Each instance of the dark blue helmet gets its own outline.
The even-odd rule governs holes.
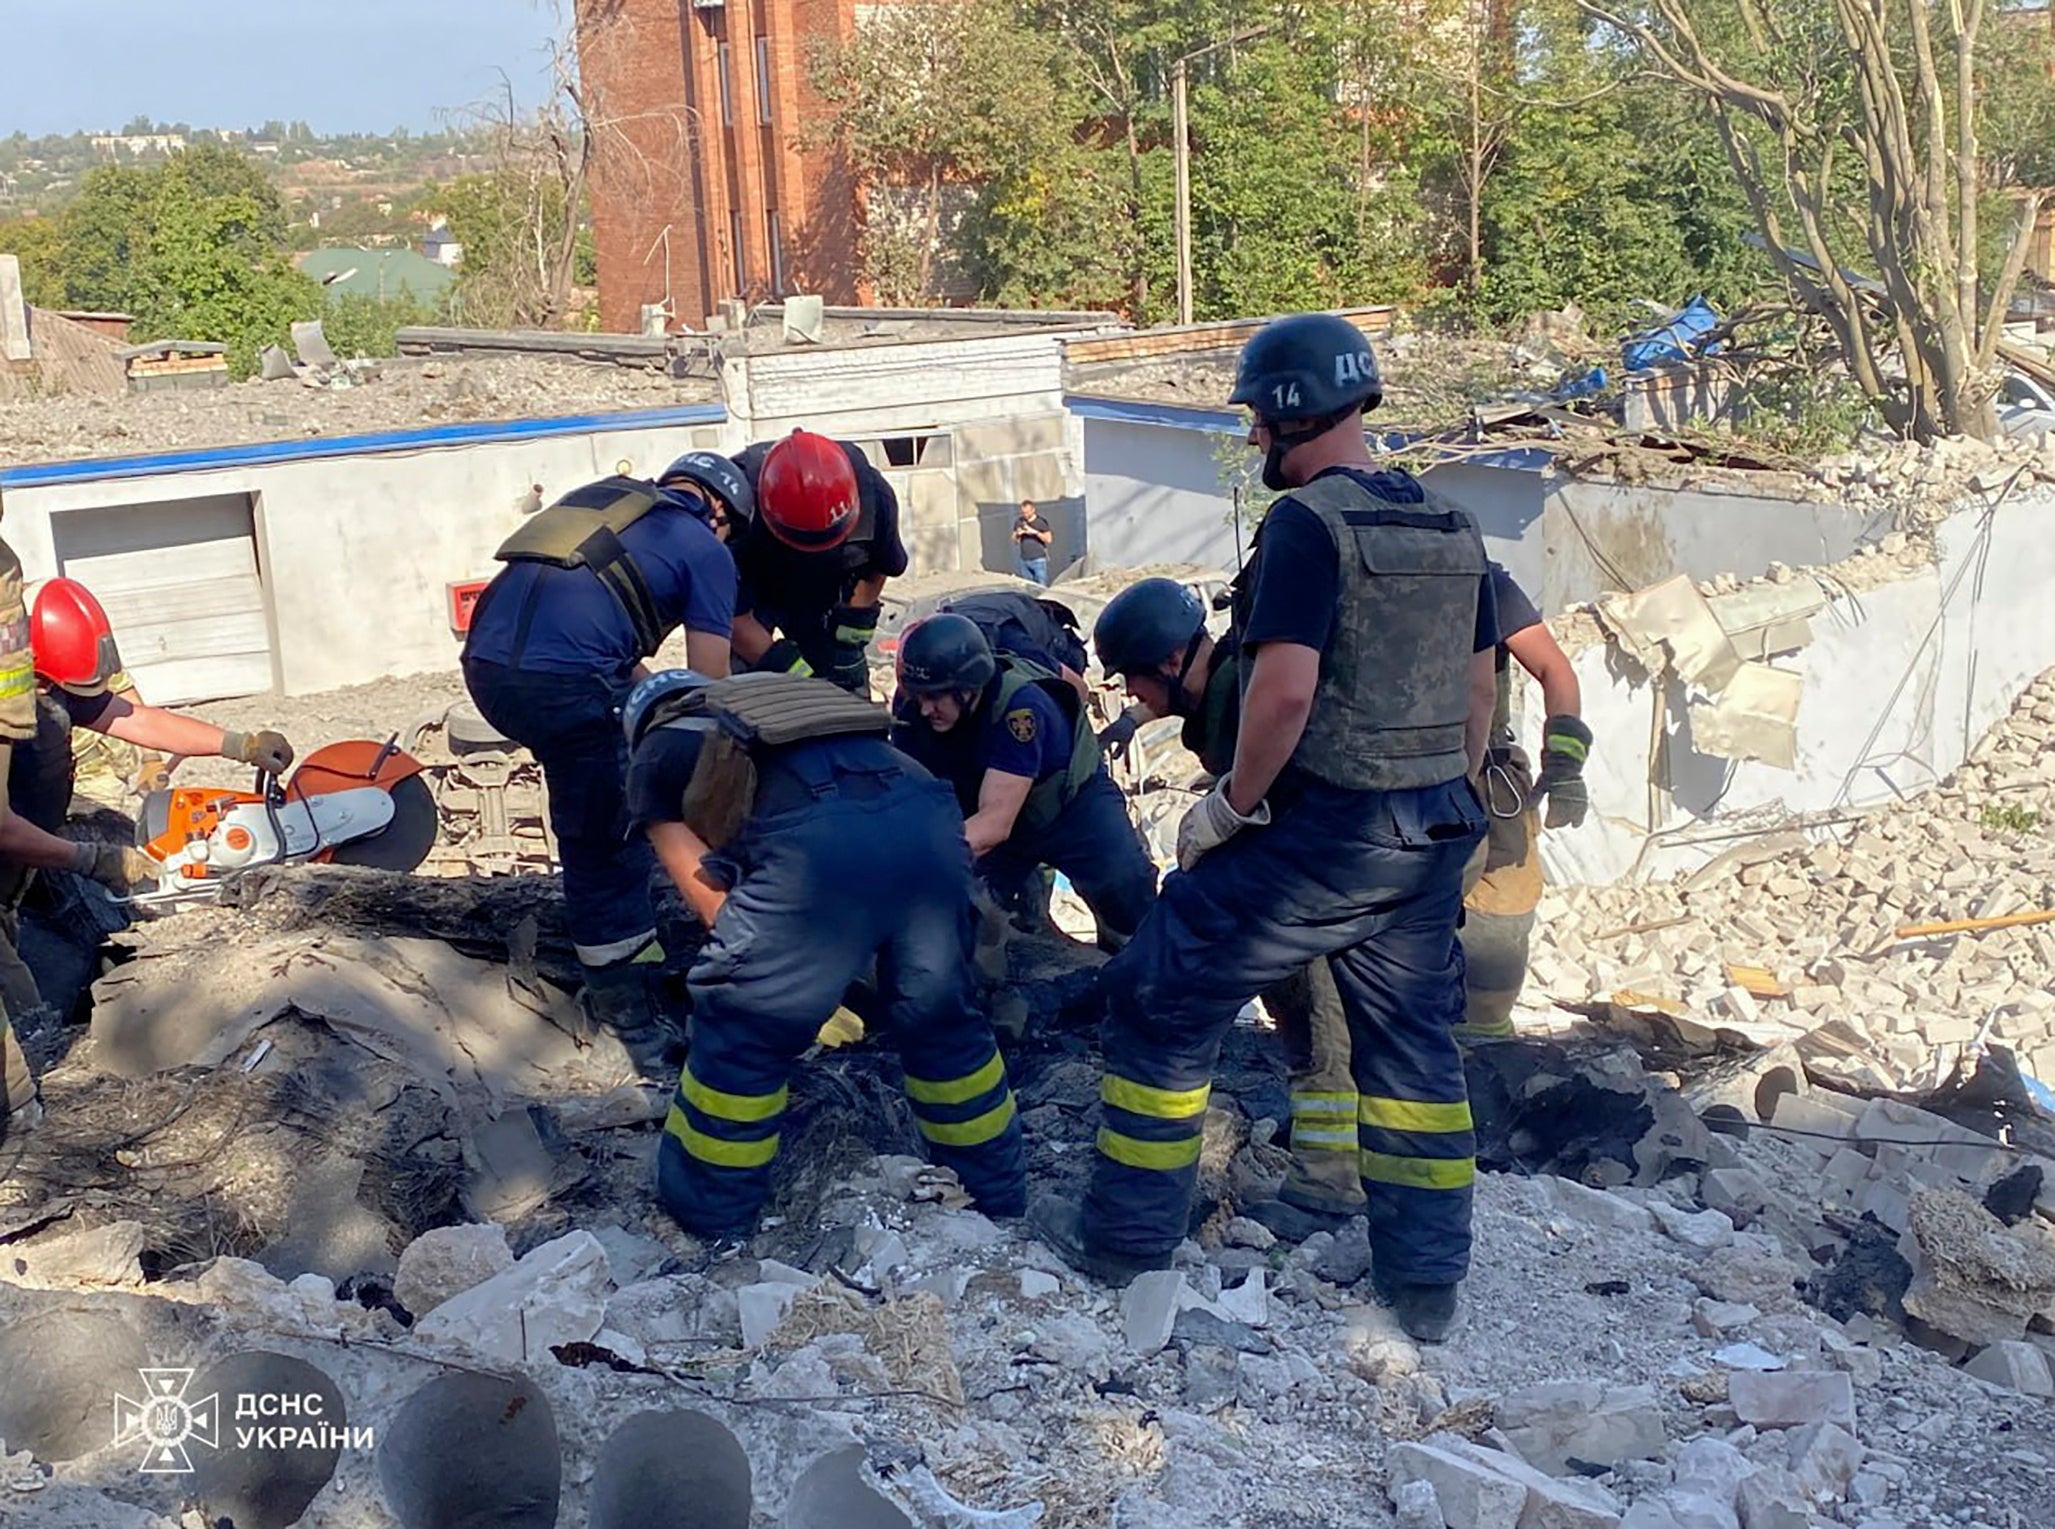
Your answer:
[[[1306,313],[1270,320],[1243,346],[1230,402],[1248,406],[1260,420],[1273,424],[1292,424],[1338,416],[1358,407],[1366,413],[1382,401],[1381,379],[1369,341],[1353,323],[1333,313]]]
[[[622,706],[621,717],[624,735],[630,750],[634,749],[650,726],[658,710],[664,703],[681,699],[713,684],[708,677],[690,669],[672,669],[653,673],[636,684],[629,692]]]
[[[1101,667],[1111,674],[1151,673],[1166,661],[1180,661],[1192,639],[1205,626],[1205,610],[1193,590],[1169,578],[1153,577],[1142,580],[1119,593],[1104,608],[1094,626],[1093,641]]]
[[[748,477],[730,458],[714,452],[696,449],[676,459],[656,480],[658,487],[667,487],[675,483],[689,483],[717,497],[723,503],[734,521],[746,522],[753,518],[755,510],[755,496]]]
[[[921,621],[903,636],[899,650],[899,681],[906,691],[915,696],[982,691],[997,673],[996,657],[982,629],[966,616],[944,612]]]

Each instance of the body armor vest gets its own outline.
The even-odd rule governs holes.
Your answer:
[[[756,807],[760,755],[801,742],[840,737],[887,737],[890,715],[883,707],[818,678],[767,672],[733,676],[684,695],[653,712],[651,727],[692,727],[708,733],[682,801],[682,819],[711,848],[718,849],[730,842]]]
[[[561,568],[588,568],[601,580],[630,622],[641,655],[654,655],[667,632],[644,576],[620,540],[620,534],[662,502],[650,484],[616,475],[581,487],[530,518],[495,551],[496,559],[511,562],[538,562]]]
[[[1057,675],[1031,661],[1014,656],[1001,658],[999,672],[985,714],[985,726],[1005,726],[1004,717],[1021,691],[1032,684],[1054,698],[1072,728],[1072,751],[1063,769],[1032,786],[1015,822],[1032,831],[1047,827],[1076,796],[1097,770],[1102,757],[1095,733],[1080,714],[1080,704],[1075,690]]]
[[[1339,597],[1333,638],[1323,654],[1314,707],[1292,761],[1315,778],[1348,789],[1401,790],[1440,784],[1468,773],[1465,732],[1469,711],[1469,662],[1473,649],[1479,589],[1487,564],[1481,537],[1470,517],[1433,497],[1418,505],[1392,503],[1373,493],[1347,473],[1333,473],[1292,491],[1291,497],[1317,515],[1335,540],[1339,566]]]

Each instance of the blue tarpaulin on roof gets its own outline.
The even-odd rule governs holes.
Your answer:
[[[1687,361],[1698,352],[1701,342],[1719,326],[1719,314],[1702,295],[1695,297],[1661,326],[1631,337],[1622,344],[1623,363],[1627,371],[1633,372],[1665,364]]]

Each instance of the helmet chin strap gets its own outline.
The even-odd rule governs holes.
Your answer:
[[[1307,420],[1290,422],[1264,421],[1271,440],[1263,461],[1262,480],[1265,487],[1273,492],[1281,493],[1299,485],[1286,478],[1284,471],[1284,458],[1296,447],[1324,434],[1349,417],[1362,412],[1360,407]]]
[[[1167,687],[1167,703],[1172,714],[1181,717],[1191,715],[1194,709],[1193,702],[1187,692],[1185,682],[1193,667],[1206,630],[1202,622],[1187,642],[1176,677]]]

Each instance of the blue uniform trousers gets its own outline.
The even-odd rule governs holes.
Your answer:
[[[770,1189],[790,1071],[855,979],[876,959],[878,991],[901,1055],[913,1115],[935,1161],[954,1169],[986,1214],[1008,1216],[1025,1212],[1027,1162],[1016,1107],[989,1023],[973,1002],[970,870],[954,795],[906,761],[880,768],[828,767],[829,749],[816,747],[801,802],[751,819],[719,869],[732,874],[732,892],[688,980],[693,1004],[689,1051],[659,1149],[659,1193],[667,1208],[687,1229],[704,1236],[739,1235],[752,1228]],[[869,761],[899,759],[880,744],[865,744]]]
[[[1105,967],[1103,1126],[1085,1207],[1085,1233],[1096,1246],[1139,1257],[1166,1254],[1186,1235],[1213,1069],[1223,1036],[1246,1001],[1319,958],[1329,957],[1350,1030],[1359,1151],[1373,1251],[1383,1276],[1405,1282],[1452,1283],[1467,1273],[1475,1147],[1462,1063],[1451,1028],[1463,1014],[1462,964],[1456,937],[1463,865],[1484,830],[1484,815],[1467,780],[1399,792],[1351,792],[1314,782],[1283,784],[1272,794],[1273,824],[1244,831],[1203,858],[1191,873],[1173,873],[1133,941]]]
[[[594,967],[629,958],[655,934],[650,878],[656,862],[643,834],[629,835],[625,796],[627,751],[616,709],[626,689],[599,676],[531,671],[468,658],[463,665],[468,690],[482,715],[495,729],[529,749],[544,771],[551,825],[557,840],[569,932],[581,962]]]
[[[978,873],[1003,901],[1014,896],[1037,866],[1048,865],[1066,876],[1097,918],[1104,932],[1123,940],[1133,935],[1156,896],[1157,871],[1128,813],[1125,800],[1102,765],[1048,825],[1033,830],[1017,824],[1010,837],[978,860]]]

